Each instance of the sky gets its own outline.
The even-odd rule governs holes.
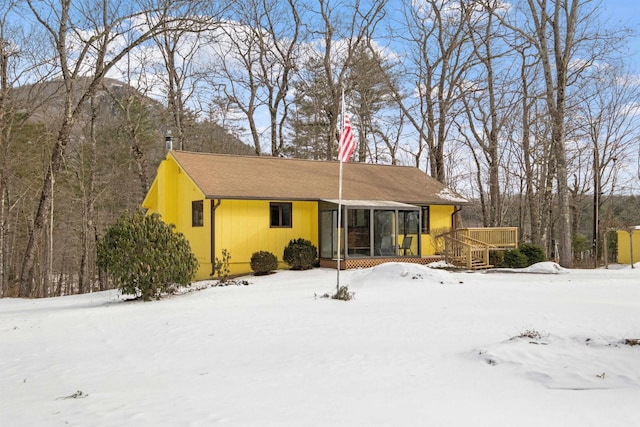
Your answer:
[[[282,271],[259,277],[247,276],[248,286],[209,287],[216,282],[196,282],[194,291],[152,302],[126,301],[114,291],[45,299],[0,299],[0,425],[4,427],[39,426],[320,426],[467,426],[484,427],[637,426],[640,389],[640,267],[613,265],[607,270],[565,270],[550,261],[526,269],[485,272],[451,272],[414,264],[390,263],[372,268],[340,272],[340,283],[349,287],[355,298],[347,302],[321,297],[335,292],[336,270]]]
[[[601,0],[604,15],[610,17],[610,23],[616,26],[623,26],[632,29],[636,33],[634,37],[629,38],[628,43],[633,66],[637,73],[640,74],[640,2],[637,0]]]

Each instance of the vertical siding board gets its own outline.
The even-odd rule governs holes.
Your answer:
[[[444,229],[450,229],[452,226],[452,219],[451,215],[453,214],[455,207],[450,205],[439,206],[437,205],[432,205],[429,210],[430,212],[430,229],[432,232]],[[422,254],[423,256],[436,254],[436,248],[433,242],[432,234],[422,234]]]

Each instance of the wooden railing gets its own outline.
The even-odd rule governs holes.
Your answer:
[[[499,250],[517,247],[517,228],[513,227],[507,228],[472,228],[452,230],[437,237],[444,238],[445,248],[445,256],[448,262],[459,265],[461,264],[470,269],[490,268],[489,259],[489,250]]]
[[[518,248],[518,227],[493,227],[491,228],[470,228],[458,229],[454,231],[458,236],[465,236],[488,244],[495,249],[503,249]]]
[[[466,236],[458,236],[462,238],[456,238],[455,231],[442,236],[445,242],[445,257],[447,261],[455,265],[464,265],[469,269],[489,267],[489,245]]]

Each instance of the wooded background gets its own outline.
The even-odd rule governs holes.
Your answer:
[[[125,211],[138,208],[165,153],[165,138],[171,134],[174,149],[332,160],[336,158],[343,94],[358,143],[353,161],[414,165],[477,203],[465,215],[466,226],[519,226],[521,240],[541,245],[565,267],[572,267],[578,253],[597,253],[604,230],[640,224],[639,128],[638,107],[640,80],[633,69],[628,42],[637,35],[617,22],[608,22],[599,2],[587,0],[424,0],[420,1],[248,0],[225,1],[111,0],[0,0],[0,272],[2,296],[32,297],[87,292],[108,286],[95,267],[95,239]]]

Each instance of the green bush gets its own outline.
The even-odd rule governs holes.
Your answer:
[[[504,258],[504,252],[502,251],[490,251],[489,254],[489,264],[499,268],[501,267],[505,267]]]
[[[290,241],[287,247],[284,248],[283,261],[289,265],[293,270],[303,270],[312,268],[316,262],[317,256],[317,248],[309,241],[301,238]]]
[[[265,251],[260,251],[254,253],[251,258],[250,262],[251,268],[255,275],[264,275],[270,273],[278,268],[278,262],[277,257],[273,254],[269,252]]]
[[[520,244],[518,248],[520,252],[526,256],[527,260],[527,266],[532,265],[536,263],[546,261],[546,257],[544,249],[542,247],[529,243]]]
[[[506,267],[513,268],[522,268],[527,267],[527,263],[528,261],[526,256],[517,249],[513,249],[509,250],[505,250],[504,255],[504,262]]]
[[[198,262],[192,252],[189,244],[182,234],[174,232],[175,226],[165,224],[158,213],[146,216],[142,211],[137,211],[133,214],[127,213],[121,216],[116,223],[109,228],[97,244],[97,264],[101,271],[106,271],[123,294],[133,295],[146,301],[153,297],[160,298],[161,294],[172,291],[175,285],[189,285],[198,267]]]
[[[572,239],[572,248],[575,254],[576,253],[592,250],[592,245],[590,240],[588,240],[585,236],[580,234],[576,234]]]
[[[222,258],[215,257],[215,262],[214,260],[213,267],[214,273],[220,284],[221,283],[226,283],[229,277],[230,271],[230,263],[231,255],[227,249],[222,249]]]

